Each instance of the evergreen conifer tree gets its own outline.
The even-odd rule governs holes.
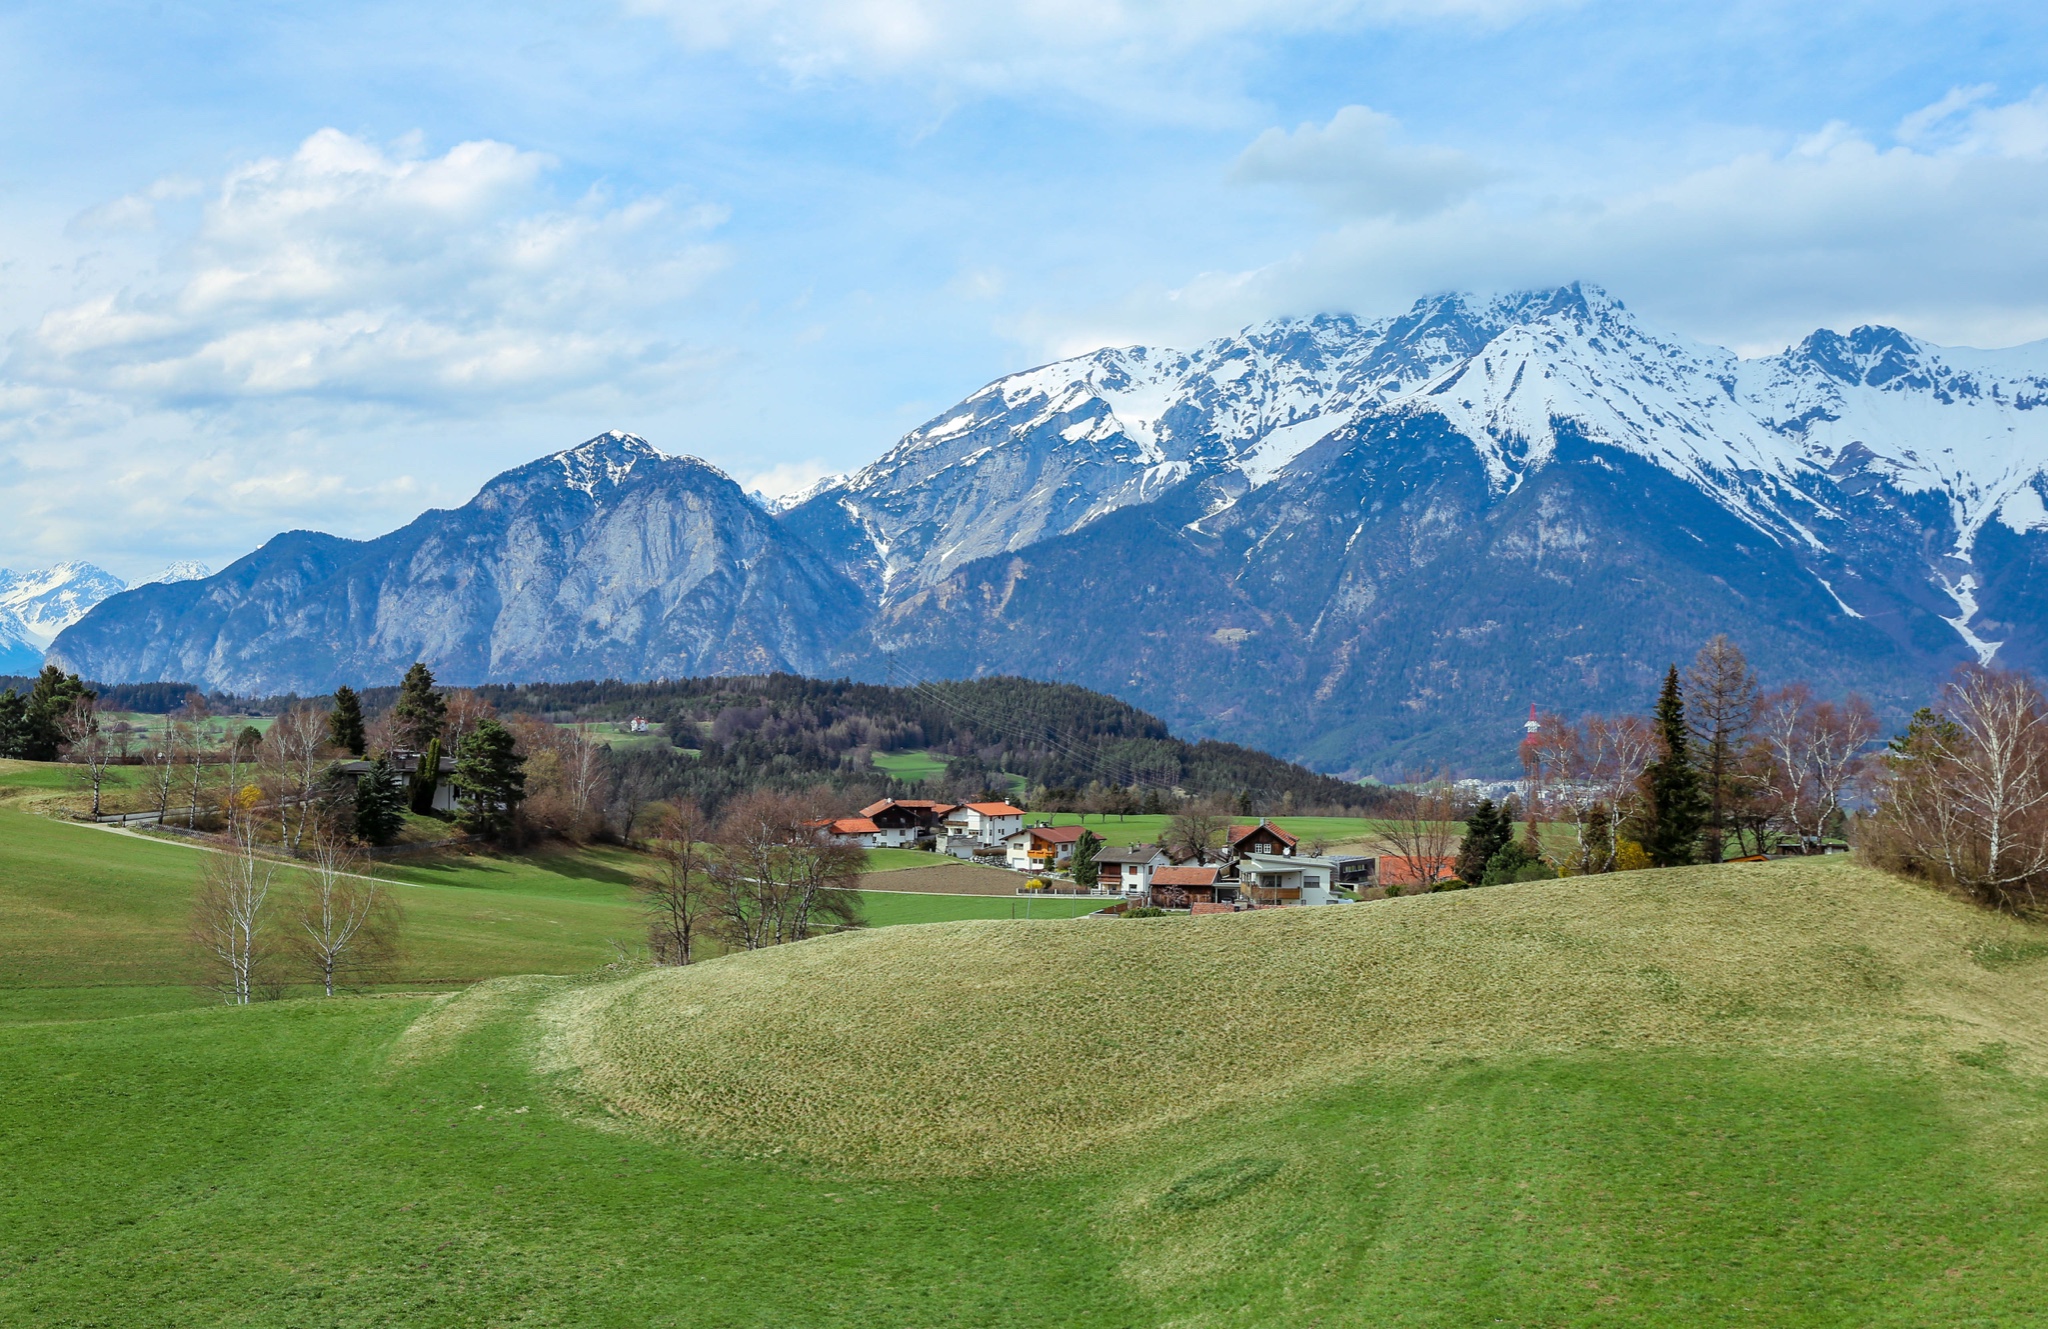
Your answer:
[[[438,737],[444,725],[446,713],[446,699],[434,689],[434,676],[424,663],[415,662],[403,677],[398,698],[392,711],[396,743],[413,751],[423,751],[430,740]]]
[[[333,707],[329,714],[329,734],[331,743],[355,757],[363,757],[366,747],[365,727],[359,695],[351,688],[343,684],[335,689]]]
[[[411,783],[411,804],[413,812],[424,815],[431,811],[440,776],[440,764],[442,757],[441,739],[437,735],[428,739]]]
[[[462,824],[474,833],[490,838],[500,838],[509,830],[518,804],[524,797],[524,759],[517,755],[513,735],[494,719],[485,719],[462,742],[452,780],[460,803]]]
[[[355,796],[354,834],[361,840],[372,845],[388,844],[398,835],[404,824],[405,801],[401,778],[384,756],[374,759],[370,772],[358,778]]]
[[[1483,881],[1488,863],[1512,839],[1515,822],[1511,801],[1496,806],[1490,798],[1483,798],[1467,822],[1467,833],[1461,842],[1455,869],[1456,877],[1468,885],[1479,885]]]
[[[10,688],[0,692],[0,759],[17,759],[21,757],[26,738],[27,702],[25,697]]]
[[[1707,806],[1701,776],[1694,761],[1678,672],[1675,664],[1670,667],[1658,700],[1654,720],[1661,747],[1660,757],[1646,768],[1642,781],[1645,794],[1641,843],[1655,867],[1683,866],[1694,861],[1695,843],[1706,820]]]
[[[21,759],[33,761],[50,762],[57,761],[63,740],[61,721],[75,699],[92,695],[76,674],[66,675],[55,666],[46,665],[41,671],[26,701],[19,744]]]
[[[1099,882],[1099,867],[1096,858],[1104,841],[1091,831],[1084,830],[1077,840],[1070,861],[1071,872],[1078,887],[1085,890],[1094,890]]]

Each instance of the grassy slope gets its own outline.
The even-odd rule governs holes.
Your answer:
[[[0,1022],[128,1014],[190,1007],[208,1000],[191,987],[185,927],[202,853],[186,842],[153,840],[39,817],[0,802]],[[595,847],[519,857],[472,855],[378,863],[372,868],[379,877],[409,884],[399,895],[407,913],[407,962],[394,979],[407,988],[459,985],[514,972],[580,973],[613,958],[613,941],[637,946],[643,928],[630,891],[635,857],[621,850]],[[872,925],[1010,917],[1010,901],[972,897],[875,895],[868,896],[863,911]],[[54,768],[23,765],[25,771],[0,772],[28,782]],[[1036,905],[1034,917],[1061,917],[1072,911]]]
[[[2043,998],[2048,970],[2037,935],[1838,863],[1635,875],[1260,917],[898,929],[616,981],[504,980],[443,1001],[360,999],[1,1030],[0,1322],[45,1324],[1220,1325],[2033,1324],[2048,1294]],[[611,1042],[641,1061],[689,1056],[688,1072],[534,1069],[534,1029],[559,1053]],[[587,1113],[607,1090],[638,1112],[695,1097],[696,1114],[653,1132]],[[706,1080],[738,1093],[723,1107],[695,1087]]]

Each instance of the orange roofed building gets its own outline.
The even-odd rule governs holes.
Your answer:
[[[999,846],[1010,836],[1023,829],[1024,811],[1006,802],[982,802],[965,804],[950,809],[943,815],[941,824],[947,839],[947,848]]]
[[[1452,877],[1456,862],[1454,857],[1438,856],[1416,857],[1383,854],[1377,861],[1377,881],[1384,886],[1397,885],[1405,889],[1412,886],[1425,885]]]

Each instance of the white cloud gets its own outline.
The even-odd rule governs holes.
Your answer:
[[[230,171],[207,202],[193,232],[166,242],[154,271],[133,273],[124,285],[51,310],[17,337],[3,372],[8,379],[102,392],[139,407],[290,394],[450,405],[468,393],[531,397],[599,376],[646,372],[681,354],[625,315],[686,297],[725,257],[703,234],[723,215],[700,207],[678,212],[656,198],[615,205],[596,194],[564,207],[542,188],[551,159],[490,140],[459,144],[437,157],[383,149],[331,128],[309,136],[290,157],[258,160]],[[133,197],[117,201],[110,216],[134,215]]]
[[[1888,143],[1835,123],[1769,152],[1746,152],[1659,180],[1623,179],[1598,188],[1564,168],[1518,177],[1439,211],[1347,217],[1289,253],[1257,268],[1203,273],[1171,289],[1134,290],[1120,305],[1070,319],[1042,310],[1017,321],[1018,332],[1052,351],[1126,340],[1183,342],[1259,318],[1340,309],[1382,313],[1430,290],[1501,290],[1593,279],[1666,326],[1747,350],[1775,348],[1820,326],[1884,321],[1942,342],[1999,346],[2048,336],[2048,159],[2040,136],[2048,117],[2043,93],[1998,104],[1982,89],[1965,89],[1899,126],[1902,141]]]
[[[739,481],[745,489],[761,493],[772,499],[782,499],[809,489],[822,479],[836,475],[835,469],[822,460],[814,458],[801,461],[781,463],[765,470],[743,475]]]
[[[1291,132],[1278,128],[1268,129],[1243,151],[1232,169],[1233,179],[1249,183],[1276,183],[1292,185],[1336,211],[1356,215],[1410,218],[1431,214],[1464,197],[1497,174],[1467,154],[1441,146],[1409,146],[1397,143],[1398,120],[1364,106],[1352,105],[1340,109],[1325,126],[1306,122]]]
[[[384,147],[327,128],[285,155],[237,165],[197,196],[190,182],[163,181],[86,213],[66,230],[80,246],[73,292],[42,309],[17,303],[0,370],[0,485],[12,518],[0,536],[7,560],[90,555],[131,569],[189,555],[219,565],[286,526],[312,525],[367,536],[411,518],[422,501],[460,501],[479,475],[579,437],[584,418],[624,393],[638,405],[662,400],[715,357],[679,334],[692,295],[727,259],[710,233],[726,219],[722,207],[647,197],[616,199],[597,188],[566,202],[551,192],[552,160],[504,143],[476,140],[433,155],[412,141]],[[504,450],[507,420],[521,435]]]

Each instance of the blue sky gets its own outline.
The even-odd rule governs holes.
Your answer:
[[[776,491],[871,460],[900,434],[999,374],[1114,341],[1190,343],[1278,314],[1391,312],[1425,293],[1598,280],[1656,326],[1757,353],[1818,327],[1885,321],[1936,341],[1997,346],[2048,337],[2048,22],[2039,5],[1545,3],[1541,0],[1196,0],[947,5],[925,0],[641,0],[440,6],[323,4],[12,4],[0,18],[0,567],[85,558],[134,577],[181,557],[222,565],[282,528],[313,527],[366,537],[465,498],[494,472],[616,426]]]

